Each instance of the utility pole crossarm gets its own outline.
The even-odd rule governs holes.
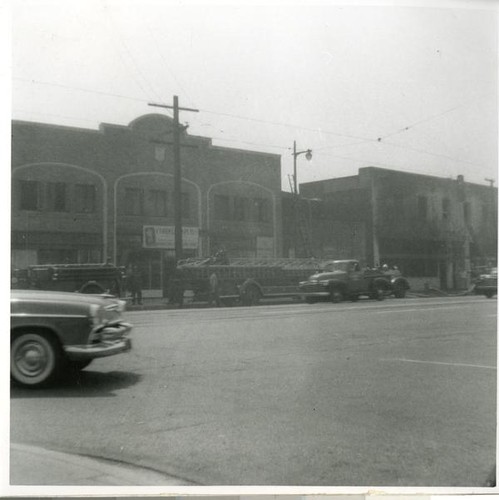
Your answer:
[[[175,106],[156,103],[148,103],[149,106],[158,107],[168,109],[175,109]],[[199,110],[197,109],[182,107],[181,107],[176,108],[180,111],[184,111],[199,112]]]

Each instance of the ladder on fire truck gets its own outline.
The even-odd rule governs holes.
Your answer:
[[[300,203],[301,199],[298,193],[294,189],[294,184],[292,181],[291,176],[288,176],[293,197],[293,211],[294,221],[296,225],[295,231],[296,230],[303,246],[305,257],[310,257],[313,255],[311,245],[311,225],[306,213]],[[295,253],[297,250],[295,247]]]

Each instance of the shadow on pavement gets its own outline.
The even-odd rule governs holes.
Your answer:
[[[136,384],[141,380],[142,375],[133,372],[115,371],[105,373],[88,370],[84,370],[76,374],[71,374],[62,380],[47,387],[34,389],[21,387],[11,383],[11,398],[29,398],[52,397],[116,397],[115,391],[123,389]]]

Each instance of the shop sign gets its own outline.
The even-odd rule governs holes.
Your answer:
[[[175,226],[154,226],[148,225],[143,227],[143,248],[154,249],[175,249]],[[198,249],[199,233],[199,227],[182,227],[182,247],[185,249]]]

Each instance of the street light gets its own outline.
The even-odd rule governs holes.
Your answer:
[[[298,195],[297,170],[297,157],[302,154],[305,154],[305,158],[309,161],[311,160],[312,156],[312,150],[310,149],[305,150],[301,151],[296,151],[296,141],[294,141],[293,148],[293,160],[294,160],[293,164],[294,168],[293,173],[293,180],[294,194]]]

